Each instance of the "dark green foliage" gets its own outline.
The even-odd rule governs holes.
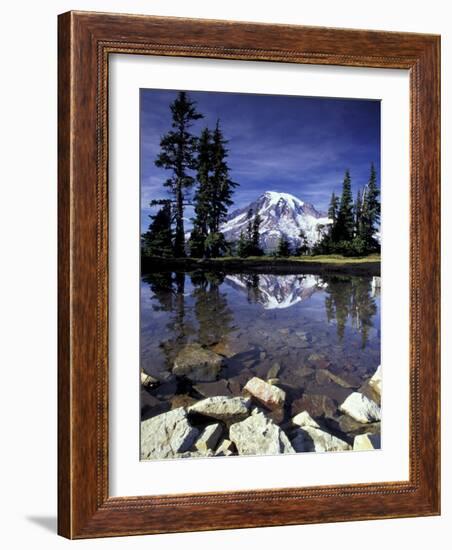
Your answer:
[[[196,111],[195,103],[189,100],[185,92],[179,92],[177,97],[170,107],[172,115],[172,129],[162,137],[160,144],[161,150],[155,161],[156,166],[172,171],[171,176],[165,181],[164,185],[169,188],[174,206],[175,227],[174,250],[174,256],[179,257],[185,256],[185,242],[183,217],[185,193],[194,183],[194,179],[190,172],[196,168],[196,162],[197,138],[189,132],[193,122],[204,116]]]
[[[197,164],[197,176],[198,186],[195,196],[195,211],[194,226],[197,240],[204,240],[203,246],[198,246],[193,249],[197,255],[201,249],[203,256],[214,257],[224,253],[226,246],[224,238],[220,231],[221,224],[226,220],[228,208],[232,203],[232,196],[233,190],[238,184],[232,181],[229,176],[229,168],[226,161],[228,154],[225,141],[218,120],[214,131],[210,132],[208,128],[204,129],[199,140]],[[194,254],[191,248],[191,254]]]
[[[259,231],[261,223],[261,219],[259,215],[253,216],[253,212],[251,208],[248,212],[248,220],[246,232],[241,232],[237,246],[237,255],[241,257],[258,256],[265,255],[260,245],[260,235]]]
[[[350,173],[346,171],[343,183],[343,188],[340,203],[334,193],[331,198],[328,215],[332,222],[330,229],[313,248],[313,254],[341,254],[345,256],[362,256],[380,251],[380,246],[375,237],[375,232],[378,227],[380,219],[380,210],[379,193],[374,165],[372,163],[370,178],[362,193],[358,190],[354,205],[352,199]]]
[[[276,252],[277,257],[287,257],[291,255],[291,249],[290,244],[286,236],[285,235],[281,235]]]
[[[171,205],[168,200],[157,213],[156,215],[150,216],[152,221],[147,232],[142,235],[142,254],[145,256],[150,256],[171,257],[173,254],[173,235],[171,225]]]
[[[351,188],[351,180],[349,171],[347,170],[344,177],[341,197],[335,227],[335,236],[337,241],[343,240],[347,241],[353,238],[354,223],[353,210],[353,200]]]
[[[298,256],[300,256],[308,254],[310,249],[309,248],[308,241],[305,232],[301,229],[299,235],[300,243],[297,248],[295,254]]]

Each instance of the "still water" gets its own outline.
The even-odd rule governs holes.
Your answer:
[[[229,274],[196,271],[183,273],[167,272],[147,274],[141,279],[141,368],[161,382],[158,387],[141,392],[141,413],[142,420],[211,395],[240,395],[243,387],[250,378],[257,376],[264,379],[275,378],[288,395],[285,417],[278,420],[283,424],[296,412],[296,405],[303,396],[327,396],[329,404],[337,406],[372,375],[380,363],[380,278],[371,276],[288,274]],[[225,356],[225,364],[218,381],[198,384],[173,376],[172,371],[175,357],[187,343],[198,343]],[[325,376],[325,372],[341,377],[342,383],[333,383]],[[325,415],[333,417],[337,414],[326,411]]]

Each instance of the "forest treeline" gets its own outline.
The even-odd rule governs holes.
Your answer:
[[[148,231],[141,235],[141,255],[151,257],[182,258],[188,255],[198,258],[226,256],[254,257],[264,255],[260,240],[261,216],[249,209],[246,226],[235,243],[227,242],[220,228],[227,218],[229,207],[233,204],[232,195],[238,183],[231,179],[228,163],[228,142],[225,138],[219,119],[214,128],[204,127],[199,136],[192,132],[193,123],[205,116],[198,111],[196,103],[189,98],[186,92],[179,92],[175,100],[170,104],[171,118],[171,128],[160,140],[160,150],[154,164],[168,173],[167,179],[162,183],[169,193],[167,198],[154,200],[149,204],[160,209],[152,216]],[[284,234],[280,237],[277,248],[270,255],[281,257],[326,254],[342,254],[348,256],[362,256],[381,251],[376,234],[380,221],[380,204],[376,170],[372,163],[368,182],[353,199],[350,171],[345,172],[340,196],[332,194],[327,216],[331,222],[325,225],[317,224],[318,240],[315,245],[311,246],[304,231],[300,230],[298,243],[295,247]],[[184,214],[188,206],[193,208],[192,228],[188,240],[186,236]]]

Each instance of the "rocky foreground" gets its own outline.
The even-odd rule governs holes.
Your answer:
[[[375,373],[361,387],[354,390],[352,382],[323,368],[318,370],[315,376],[323,383],[329,383],[347,389],[347,397],[339,404],[324,395],[306,395],[288,407],[287,392],[279,385],[278,368],[269,369],[266,379],[253,376],[240,389],[241,395],[214,395],[198,400],[180,398],[180,402],[174,401],[172,410],[154,416],[141,422],[141,456],[143,460],[155,459],[244,455],[269,455],[302,452],[314,452],[380,449],[380,422],[381,370],[379,366]],[[173,368],[173,375],[193,383],[200,380],[215,388],[220,393],[227,382],[218,379],[222,366],[222,358],[216,353],[197,344],[189,344],[176,358]],[[159,382],[142,371],[141,380],[142,386],[149,388]],[[298,411],[287,418],[287,411]]]

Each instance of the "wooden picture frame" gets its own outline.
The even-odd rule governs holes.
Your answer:
[[[440,514],[440,331],[440,38],[433,35],[202,20],[81,12],[70,12],[59,16],[58,193],[59,222],[58,413],[58,533],[69,538],[79,538],[283,525],[431,515]],[[280,489],[136,497],[109,497],[108,483],[108,104],[107,100],[109,55],[114,53],[195,57],[363,67],[408,69],[410,76],[411,140],[410,159],[410,422],[409,481]]]

